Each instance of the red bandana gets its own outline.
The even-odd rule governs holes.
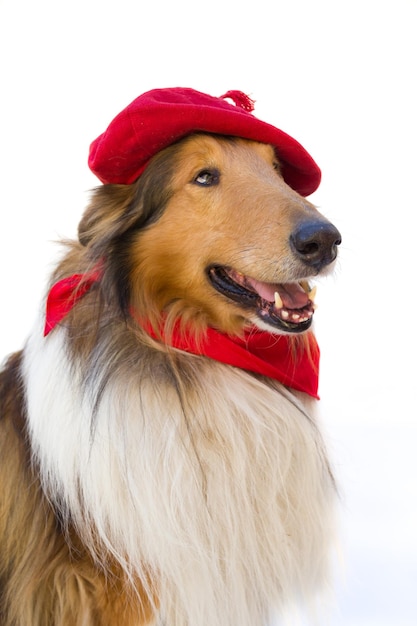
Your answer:
[[[242,338],[226,335],[209,327],[202,341],[196,342],[192,334],[182,333],[178,329],[174,330],[171,342],[172,347],[197,355],[202,355],[221,362],[275,379],[287,386],[317,398],[319,361],[319,347],[313,334],[309,332],[308,339],[309,345],[307,350],[304,346],[295,353],[291,338],[285,335],[278,335],[252,327]],[[53,285],[48,295],[46,306],[46,316],[44,332],[45,337],[66,316],[79,300],[101,278],[101,270],[97,269],[87,274],[77,274],[59,281]],[[158,338],[149,325],[144,328],[154,339]]]

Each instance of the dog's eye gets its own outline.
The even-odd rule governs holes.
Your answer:
[[[200,171],[194,179],[193,183],[203,186],[211,186],[219,184],[220,174],[217,169],[206,169],[201,171]]]

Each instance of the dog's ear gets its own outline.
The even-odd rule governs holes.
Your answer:
[[[157,220],[161,214],[171,194],[170,184],[176,155],[178,148],[174,146],[170,146],[156,155],[152,160],[140,178],[132,185],[107,184],[97,188],[93,193],[91,201],[79,223],[78,232],[79,241],[84,246],[104,250],[109,243],[122,236],[133,227],[139,229]]]
[[[78,235],[80,243],[84,246],[97,243],[98,241],[107,242],[112,239],[115,235],[119,235],[129,229],[133,222],[139,218],[140,210],[136,212],[131,209],[134,202],[136,194],[136,190],[135,185],[105,185],[96,189],[93,193],[91,201],[84,214],[78,226]]]

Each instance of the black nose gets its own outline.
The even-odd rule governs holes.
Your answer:
[[[326,220],[315,220],[313,221],[303,222],[295,228],[290,237],[290,242],[294,251],[301,260],[306,264],[313,267],[318,271],[333,261],[337,255],[337,247],[341,242],[341,234],[335,226]]]

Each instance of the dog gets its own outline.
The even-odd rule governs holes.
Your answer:
[[[244,131],[213,132],[202,127],[156,149],[134,182],[106,182],[95,190],[78,227],[78,241],[64,242],[64,253],[51,278],[40,317],[23,350],[9,357],[0,375],[0,613],[2,626],[148,626],[263,626],[274,614],[301,596],[309,598],[326,579],[335,494],[334,480],[315,414],[318,348],[311,330],[315,306],[312,279],[332,270],[341,238],[338,230],[297,190],[301,183],[289,186],[290,168],[275,145],[244,136]],[[255,120],[250,109],[221,100],[221,111]],[[264,356],[277,350],[284,358],[282,366]],[[114,170],[126,164],[111,153]],[[164,92],[171,105],[173,90]]]

